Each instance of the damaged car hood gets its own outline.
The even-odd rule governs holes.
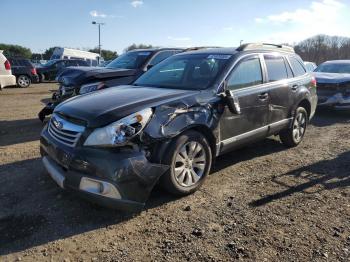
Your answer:
[[[73,86],[80,85],[84,83],[88,82],[94,79],[99,80],[114,78],[133,76],[137,74],[137,70],[133,69],[115,69],[96,67],[69,67],[62,72],[58,77],[58,81],[62,83],[66,86]]]
[[[318,83],[333,84],[337,84],[341,83],[350,82],[350,74],[346,74],[330,73],[314,72],[314,76],[315,76]]]
[[[55,109],[55,113],[59,113],[63,116],[67,116],[85,121],[88,127],[100,127],[109,124],[112,118],[115,121],[143,109],[150,107],[154,107],[184,98],[188,96],[194,96],[201,91],[180,90],[172,89],[145,87],[123,86],[122,87],[105,89],[98,92],[72,98],[61,104]]]

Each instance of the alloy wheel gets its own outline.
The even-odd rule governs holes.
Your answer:
[[[190,187],[196,184],[200,180],[204,173],[206,165],[206,156],[205,151],[203,147],[200,143],[191,141],[185,144],[181,147],[176,156],[175,161],[174,172],[176,181],[182,186],[186,187]]]
[[[297,116],[295,118],[293,125],[293,137],[297,143],[301,141],[305,133],[306,127],[306,116],[303,112],[299,112]]]
[[[18,85],[21,87],[26,87],[30,85],[30,79],[26,76],[22,76],[24,75],[20,76],[19,75],[18,81]]]

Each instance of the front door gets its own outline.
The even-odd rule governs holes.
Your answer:
[[[243,144],[248,141],[266,136],[268,132],[268,128],[267,126],[269,114],[269,98],[268,87],[264,84],[264,80],[261,60],[259,55],[252,55],[241,59],[237,65],[236,65],[227,79],[227,88],[231,90],[238,99],[241,110],[241,114],[237,114],[231,113],[227,107],[226,107],[220,122],[220,130],[222,151],[225,151],[237,145]]]

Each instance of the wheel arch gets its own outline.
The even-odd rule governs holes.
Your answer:
[[[311,102],[306,98],[305,98],[299,102],[296,108],[301,107],[305,108],[306,111],[308,115],[308,119],[310,119],[311,113]]]
[[[196,124],[198,125],[191,125],[182,130],[175,136],[171,137],[167,140],[161,143],[156,146],[156,154],[152,159],[152,160],[157,162],[162,163],[163,160],[162,157],[167,149],[171,144],[173,140],[180,136],[185,132],[191,131],[195,131],[203,135],[207,140],[209,144],[212,154],[213,161],[215,160],[216,152],[217,154],[216,142],[216,138],[214,134],[210,128],[208,126],[200,124]]]

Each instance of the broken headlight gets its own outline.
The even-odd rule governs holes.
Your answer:
[[[105,127],[96,129],[91,133],[83,145],[87,146],[116,146],[124,144],[134,137],[140,133],[149,121],[153,113],[152,108],[147,108],[122,119],[109,125]]]

